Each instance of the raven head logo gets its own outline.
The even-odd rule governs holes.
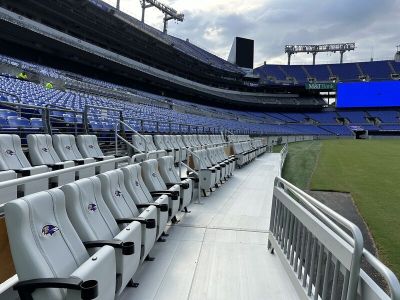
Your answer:
[[[95,147],[92,145],[88,145],[89,148],[92,149]]]
[[[116,189],[115,194],[117,197],[121,197],[122,194],[121,191],[117,190]]]
[[[136,179],[135,184],[138,188],[139,184],[139,183]]]
[[[55,233],[59,231],[59,228],[57,226],[53,225],[47,225],[43,226],[43,227],[41,232],[44,237],[50,237],[54,235]]]
[[[5,151],[6,154],[10,156],[16,155],[15,154],[15,152],[9,149]]]
[[[42,148],[43,153],[44,152],[48,152],[49,151],[48,148],[44,147],[45,148]]]
[[[93,203],[90,203],[88,206],[89,213],[90,212],[96,212],[97,210],[97,205]]]
[[[71,150],[71,146],[68,145],[64,147],[68,150]]]

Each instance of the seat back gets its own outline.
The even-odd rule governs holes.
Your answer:
[[[16,170],[24,168],[28,168],[32,166],[30,164],[22,150],[20,137],[18,135],[4,134],[0,134],[0,170],[4,171],[11,170]]]
[[[145,152],[146,150],[146,146],[147,140],[146,138],[146,143],[141,136],[136,135],[132,135],[132,144],[140,151]],[[147,150],[150,151],[149,146],[148,144],[147,146]]]
[[[141,167],[138,163],[133,165],[129,165],[125,167],[121,168],[121,169],[124,174],[124,180],[125,186],[130,195],[136,204],[141,204],[154,202],[153,201],[152,197],[146,185],[143,180],[141,173],[142,172]]]
[[[77,147],[74,136],[69,134],[58,134],[53,136],[53,141],[54,147],[56,151],[59,156],[63,161],[72,160],[83,159],[83,158]]]
[[[144,136],[147,142],[148,150],[150,151],[154,151],[158,150],[153,140],[153,139],[152,135],[146,135]]]
[[[10,202],[5,205],[5,211],[7,230],[14,264],[20,281],[41,278],[69,277],[76,269],[90,257],[67,216],[65,204],[65,198],[63,192],[57,189],[37,193]],[[65,299],[66,293],[64,290],[56,289],[41,289],[33,293],[35,299]]]
[[[101,183],[101,191],[103,195],[104,199],[108,206],[112,214],[116,218],[130,218],[139,216],[139,212],[132,198],[127,190],[125,186],[124,180],[124,176],[123,171],[119,170],[113,170],[97,175]]]
[[[150,191],[154,191],[167,190],[167,187],[160,174],[158,168],[158,164],[157,160],[153,159],[146,161],[142,163],[142,173],[143,179],[146,185]]]
[[[162,150],[171,149],[171,147],[169,147],[165,144],[164,137],[165,136],[159,135],[155,135],[154,137],[154,141],[157,148],[157,149]]]
[[[60,188],[65,194],[67,212],[69,217],[80,237],[83,241],[106,240],[112,240],[120,231],[116,222],[102,197],[100,180],[94,176],[89,178],[85,178],[63,186]]]
[[[84,158],[91,158],[104,157],[104,155],[98,143],[98,140],[96,135],[79,135],[77,138],[77,142],[80,152]]]
[[[27,138],[30,157],[33,165],[37,166],[38,165],[48,165],[57,163],[62,162],[55,150],[53,146],[52,139],[50,135],[44,134],[30,134]]]
[[[163,157],[158,159],[158,166],[161,176],[166,183],[177,183],[181,182],[181,180],[176,171],[174,164],[174,158],[170,156],[165,156]]]

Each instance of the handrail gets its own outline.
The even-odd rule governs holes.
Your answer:
[[[83,114],[83,112],[81,112],[74,110],[70,109],[57,105],[49,103],[45,105],[45,108],[47,108],[51,110],[56,111],[71,112],[75,114]],[[38,108],[43,108],[39,106],[38,106]]]
[[[348,292],[348,299],[356,299],[357,290],[360,268],[361,259],[363,252],[363,237],[359,228],[354,224],[331,209],[321,203],[303,191],[284,179],[276,176],[275,182],[275,186],[283,188],[286,192],[288,190],[297,196],[298,200],[302,202],[308,209],[312,211],[330,227],[334,231],[342,237],[349,244],[354,247],[353,257],[350,269],[350,274]],[[349,230],[352,233],[353,239],[343,230],[339,227],[331,220],[326,216],[328,216]]]
[[[127,161],[129,162],[130,158],[129,156],[125,156],[102,161],[96,162],[78,166],[68,168],[59,170],[52,171],[44,173],[28,176],[10,180],[0,182],[0,190],[10,187],[15,186],[19,186],[23,184],[37,180],[47,179],[51,178],[68,173],[74,172],[90,168],[101,166],[107,163],[119,163]],[[4,208],[4,204],[0,204],[0,213],[2,213]]]
[[[286,191],[290,191],[296,198],[299,201],[326,225],[337,234],[345,241],[354,248],[353,258],[350,273],[348,292],[350,296],[348,299],[356,299],[357,290],[361,267],[360,262],[362,257],[378,272],[384,277],[389,287],[392,299],[400,300],[400,284],[395,274],[374,256],[363,247],[363,238],[360,229],[354,224],[317,200],[284,179],[277,177],[275,180],[275,186],[283,188]],[[345,231],[337,225],[337,223],[348,229],[352,234],[353,238]],[[350,298],[353,294],[354,298]]]
[[[180,162],[181,164],[191,171],[197,176],[199,180],[198,185],[198,200],[194,203],[201,204],[201,196],[200,179],[200,175],[199,171],[197,171],[190,167],[186,164],[181,161]],[[200,160],[202,159],[196,154],[188,148],[186,148],[187,152],[195,157],[196,157]]]
[[[143,140],[145,145],[145,154],[147,155],[149,151],[148,150],[148,143],[145,137],[129,125],[124,122],[125,121],[119,120],[118,120],[115,125],[116,143],[116,152],[117,150],[117,137],[118,137],[123,140],[123,141],[129,145],[134,149],[140,153],[144,153],[128,141],[122,137],[117,133],[118,131],[118,125],[120,124],[125,126],[129,129],[131,130]]]
[[[365,248],[363,251],[363,256],[370,265],[383,276],[388,284],[390,290],[391,298],[391,299],[398,300],[400,299],[400,284],[395,274],[381,262],[373,255],[368,251]]]

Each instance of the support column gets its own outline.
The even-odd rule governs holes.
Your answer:
[[[313,64],[314,66],[316,62],[316,58],[317,52],[312,52],[313,58]]]
[[[345,51],[340,51],[340,64],[344,63],[343,62],[343,58]]]
[[[116,9],[119,10],[120,10],[120,0],[117,0]]]
[[[288,65],[291,65],[291,57],[292,53],[288,52]]]

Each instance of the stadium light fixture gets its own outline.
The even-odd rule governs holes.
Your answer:
[[[184,18],[184,14],[180,13],[179,13],[174,9],[156,0],[140,0],[140,1],[142,8],[142,22],[144,22],[145,18],[145,11],[146,9],[151,7],[155,7],[164,13],[164,17],[163,21],[164,23],[164,27],[163,32],[167,34],[167,31],[168,21],[173,20],[183,22]]]
[[[355,43],[339,43],[335,44],[331,44],[311,45],[285,45],[285,51],[288,55],[288,66],[291,62],[291,55],[298,53],[305,53],[313,55],[313,65],[315,65],[316,55],[321,52],[334,52],[332,53],[340,52],[340,63],[343,63],[343,56],[345,52],[355,50]]]

